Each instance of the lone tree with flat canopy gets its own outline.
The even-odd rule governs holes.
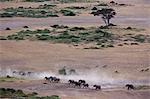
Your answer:
[[[111,8],[103,8],[100,10],[95,11],[97,12],[93,12],[91,13],[95,16],[101,16],[101,17],[105,23],[107,25],[105,26],[110,26],[111,24],[110,23],[110,19],[114,18],[114,17],[116,14],[115,10]]]

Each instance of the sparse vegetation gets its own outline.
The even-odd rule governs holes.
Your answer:
[[[60,25],[56,25],[58,24],[50,26],[53,28],[60,29],[70,28],[68,26]]]
[[[71,74],[77,74],[77,73],[75,69],[71,69],[69,70],[69,74],[73,75]]]
[[[83,49],[100,49],[100,47],[95,47],[91,46],[93,47],[86,47]]]
[[[48,1],[50,0],[23,0],[26,2],[43,2]]]
[[[41,9],[37,8],[37,9],[24,8],[20,7],[22,8],[9,8],[5,9],[1,12],[0,13],[0,17],[3,17],[1,18],[6,17],[28,17],[37,18],[52,17],[58,17],[58,15],[53,12],[46,9]]]
[[[0,35],[0,40],[7,40],[7,37],[1,36]]]
[[[8,77],[0,77],[0,82],[13,82],[17,80],[22,80],[24,79],[14,77],[8,76],[10,77],[6,76]]]
[[[27,26],[23,26],[23,28],[30,28]]]
[[[114,47],[115,41],[115,40],[119,40],[120,36],[116,35],[118,34],[114,34],[105,31],[108,31],[106,30],[109,29],[105,26],[101,26],[100,28],[91,28],[77,27],[73,27],[69,28],[68,26],[60,25],[52,25],[54,26],[50,26],[56,30],[43,29],[43,30],[38,29],[34,31],[29,30],[25,30],[18,32],[15,34],[10,35],[6,36],[0,36],[0,40],[27,40],[25,39],[31,40],[35,40],[48,41],[56,43],[76,44],[80,43],[84,43],[86,44],[90,43],[94,43],[98,46],[95,48],[84,48],[87,49],[94,49],[105,48]],[[127,41],[132,41],[131,44],[132,45],[139,45],[138,42],[143,43],[148,42],[149,38],[149,36],[143,35],[123,35],[124,38],[127,38]],[[60,31],[56,31],[59,29],[64,29]],[[118,46],[123,46],[122,44],[118,44]]]
[[[72,6],[68,7],[65,8],[69,9],[86,9],[86,7],[75,6]]]
[[[96,6],[108,6],[108,4],[106,3],[101,3]]]
[[[59,96],[55,95],[42,97],[36,96],[39,94],[35,92],[33,92],[28,94],[24,93],[22,90],[16,90],[12,88],[0,88],[0,94],[1,92],[0,97],[1,98],[9,98],[13,99],[11,98],[15,99],[13,98],[22,99],[60,99]]]
[[[59,74],[62,75],[67,75],[66,68],[64,66],[63,68],[58,70]]]
[[[79,2],[92,2],[97,0],[57,0],[62,3],[66,3]]]
[[[68,30],[73,31],[82,30],[86,30],[85,29],[84,27],[74,27]]]
[[[139,85],[141,86],[137,86],[136,89],[137,90],[143,90],[150,89],[150,86],[148,85]]]
[[[64,10],[60,10],[61,13],[65,16],[75,16],[76,15],[73,11],[65,9]]]
[[[146,39],[146,36],[145,36],[141,34],[137,35],[136,35],[132,38],[136,39],[134,40],[138,42],[144,43]]]
[[[50,4],[45,4],[43,5],[38,5],[40,6],[36,9],[51,9],[57,6],[53,4],[54,5]]]
[[[114,39],[112,37],[113,35],[111,33],[105,32],[99,29],[87,30],[85,28],[81,27],[74,27],[72,28],[66,28],[66,30],[61,32],[58,34],[57,35],[55,34],[51,31],[47,29],[42,30],[38,30],[34,31],[29,30],[17,32],[16,34],[9,35],[6,37],[1,36],[1,39],[5,39],[6,38],[8,40],[23,40],[27,39],[31,40],[35,39],[33,40],[43,40],[56,42],[61,43],[72,43],[87,42],[85,43],[92,42],[102,42],[100,43],[112,42],[110,41]],[[55,28],[60,26],[54,26]],[[74,33],[77,32],[79,33]]]
[[[98,10],[97,7],[94,7],[90,10]]]
[[[125,29],[129,30],[132,30],[132,27],[128,27]]]
[[[12,1],[13,0],[0,0],[0,2]]]

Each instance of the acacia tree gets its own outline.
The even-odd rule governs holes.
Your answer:
[[[116,14],[115,10],[111,8],[103,8],[100,10],[95,11],[97,12],[93,12],[91,13],[95,16],[100,16],[101,14],[101,17],[105,23],[107,27],[108,26],[110,25],[110,19],[114,17]]]

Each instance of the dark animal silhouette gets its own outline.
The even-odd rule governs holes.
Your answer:
[[[101,90],[101,86],[99,85],[93,85],[94,88],[95,86],[95,90]]]
[[[89,84],[82,84],[83,86],[83,88],[88,88],[89,86]]]
[[[5,30],[11,30],[8,26]]]
[[[50,76],[51,77],[45,77],[45,80],[56,83],[59,83],[60,81],[60,79],[59,78]]]
[[[10,78],[12,77],[8,75],[5,77]]]
[[[127,84],[124,86],[126,86],[128,90],[135,89],[135,87],[131,84]]]
[[[84,80],[79,80],[78,82],[82,84],[85,84],[87,82]]]
[[[76,81],[74,83],[75,87],[81,87],[81,83]]]
[[[55,77],[53,78],[53,82],[57,83],[60,82],[60,79]]]
[[[68,80],[69,85],[70,84],[74,84],[75,81],[73,80]]]

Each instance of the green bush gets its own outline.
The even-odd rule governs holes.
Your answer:
[[[49,9],[57,6],[55,5],[43,4],[45,5],[39,5],[38,9]]]
[[[85,29],[84,27],[74,27],[68,30],[73,31],[82,30],[86,30]]]
[[[69,74],[76,74],[76,70],[74,69],[70,69],[69,72]]]
[[[135,40],[135,41],[143,43],[145,42],[146,38],[144,35],[138,34],[140,35],[137,35],[133,37]]]
[[[23,0],[26,2],[43,2],[48,1],[50,0]]]
[[[114,45],[110,44],[108,44],[107,47],[114,47]]]
[[[22,36],[16,35],[18,34],[15,34],[7,36],[7,39],[10,40],[24,40],[24,37]]]
[[[62,3],[66,3],[79,2],[92,2],[94,0],[57,0]]]
[[[69,7],[65,7],[68,9],[85,9],[86,7],[73,6]]]
[[[14,13],[4,12],[5,13],[0,13],[0,17],[13,17],[14,15]]]
[[[83,48],[86,49],[101,49],[99,47],[95,47],[91,46],[93,47]]]
[[[59,96],[55,95],[42,97],[37,96],[38,94],[39,93],[33,92],[30,94],[26,94],[21,90],[17,90],[10,88],[0,88],[0,98],[15,99],[60,99]]]
[[[58,24],[50,26],[53,28],[62,29],[68,28],[68,26],[60,25],[56,25]]]
[[[13,0],[0,0],[0,2],[12,1]]]
[[[75,16],[76,15],[73,11],[69,10],[61,10],[60,12],[65,16]]]
[[[0,40],[7,40],[7,38],[3,36],[0,36]]]
[[[65,67],[63,67],[63,68],[58,70],[59,74],[62,75],[67,75],[67,73]]]
[[[53,12],[46,9],[35,9],[21,8],[8,8],[4,9],[4,12],[2,13],[0,13],[0,17],[26,17],[39,18],[54,17],[58,17],[58,15]]]
[[[115,39],[111,33],[103,31],[100,29],[96,29],[90,30],[90,29],[88,30],[82,27],[77,27],[69,28],[68,30],[68,26],[65,31],[59,31],[59,32],[54,34],[53,31],[51,31],[47,29],[42,30],[38,29],[34,31],[29,30],[25,30],[18,32],[15,34],[9,35],[5,37],[6,36],[2,36],[1,35],[0,40],[23,40],[27,39],[32,40],[38,40],[49,41],[57,43],[68,43],[66,44],[76,43],[76,44],[81,42],[84,43],[89,43],[93,42],[95,43],[99,43],[100,45],[104,43],[111,44],[112,44],[113,40],[115,40]],[[64,26],[55,25],[51,27],[57,28],[62,27],[60,28],[65,28],[65,26]],[[114,47],[110,45],[109,47]]]
[[[109,5],[105,3],[101,3],[96,6],[107,6]]]

